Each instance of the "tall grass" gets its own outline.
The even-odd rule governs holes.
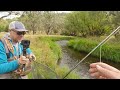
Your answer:
[[[69,70],[70,69],[66,66],[61,67],[57,65],[57,61],[61,58],[62,58],[62,52],[60,46],[51,40],[51,38],[46,36],[45,37],[41,36],[43,37],[39,36],[38,37],[34,36],[36,37],[32,36],[33,37],[26,36],[26,39],[28,39],[32,42],[31,43],[30,47],[33,52],[36,56],[37,60],[35,61],[41,63],[38,65],[37,63],[33,63],[34,69],[35,67],[35,72],[31,72],[29,75],[29,79],[30,77],[31,79],[34,78],[49,79],[55,79],[57,78],[62,79]],[[81,77],[76,73],[74,72],[70,73],[66,78],[67,80],[67,78],[72,79],[77,79]],[[47,68],[43,66],[46,66],[50,68],[50,69]],[[33,73],[34,75],[36,77],[33,77]],[[52,69],[52,71],[50,70],[51,69]],[[59,36],[58,38],[60,38]],[[53,40],[53,37],[52,38]]]
[[[115,62],[120,62],[120,45],[117,43],[118,44],[109,42],[105,44],[101,47],[101,52],[102,50],[101,54],[102,58],[107,60],[111,60]],[[92,39],[93,40],[82,38],[78,38],[80,39],[71,40],[69,41],[68,46],[74,48],[76,50],[88,53],[100,43],[100,42],[95,39],[94,40]],[[96,57],[100,57],[100,48],[97,48],[91,55]]]
[[[28,76],[29,79],[54,79],[58,78],[61,79],[68,73],[69,69],[67,66],[65,66],[61,67],[57,65],[57,61],[62,58],[62,52],[60,46],[58,45],[54,42],[52,41],[63,40],[68,40],[73,38],[75,37],[67,36],[63,36],[49,35],[51,36],[45,35],[47,36],[43,35],[25,35],[25,39],[27,39],[31,41],[30,46],[31,49],[34,54],[35,54],[36,58],[36,62],[39,62],[37,63],[33,62],[32,65],[33,66],[34,66],[32,71]],[[72,72],[65,78],[68,79],[79,79],[80,77],[76,72]],[[0,33],[0,37],[2,37],[5,33],[4,34]]]

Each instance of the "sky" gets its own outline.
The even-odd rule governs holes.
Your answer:
[[[6,19],[11,19],[16,17],[20,17],[17,15],[10,15],[10,16],[3,18]],[[8,15],[8,12],[0,12],[0,17],[5,16],[3,15]]]
[[[17,17],[21,17],[17,15],[11,15],[3,19],[11,19]],[[0,17],[1,17],[8,14],[6,11],[4,12],[0,12]],[[56,12],[62,13],[63,12],[68,13],[72,11],[58,11]],[[22,12],[22,11],[21,10],[21,12]]]

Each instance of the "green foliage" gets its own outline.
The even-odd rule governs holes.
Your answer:
[[[71,35],[77,36],[81,36],[85,37],[90,35],[91,36],[98,36],[103,35],[109,32],[107,31],[110,31],[111,27],[109,23],[109,19],[106,14],[105,12],[101,11],[79,11],[81,12],[75,11],[77,12],[73,12],[67,15],[65,19],[65,25],[66,31],[67,29],[66,34],[68,30],[68,33]]]
[[[34,34],[38,33],[36,32],[42,29],[41,26],[41,13],[37,11],[25,11],[24,14],[18,19],[21,21],[27,26],[25,27],[29,30],[29,34],[31,32]]]
[[[94,41],[89,39],[81,38],[82,39],[73,40],[69,41],[68,46],[73,48],[79,51],[85,52],[88,53],[100,43],[101,42],[99,42],[94,39]],[[119,43],[115,44],[111,43],[113,44],[107,43],[106,44],[102,46],[102,53],[101,54],[103,55],[101,55],[103,59],[110,60],[117,62],[120,62],[120,46],[116,44],[118,44]],[[100,48],[98,48],[90,55],[92,55],[96,57],[100,57]]]
[[[24,14],[18,19],[21,21],[25,24],[26,24],[27,29],[31,32],[32,30],[33,34],[37,34],[39,33],[43,34],[44,33],[48,35],[49,33],[49,35],[54,34],[59,34],[61,33],[61,29],[62,31],[64,27],[63,23],[64,25],[63,21],[64,23],[64,15],[58,14],[59,13],[54,13],[54,11],[24,11]]]
[[[49,35],[48,37],[46,36],[36,37],[32,36],[31,38],[31,36],[27,36],[26,38],[31,40],[31,43],[30,47],[33,52],[36,56],[37,60],[36,61],[42,64],[40,65],[39,63],[39,65],[35,63],[33,63],[33,65],[35,69],[35,71],[34,71],[29,74],[29,78],[33,79],[31,78],[47,79],[62,79],[67,72],[68,74],[69,68],[67,67],[61,67],[57,65],[57,62],[62,56],[61,48],[54,42],[50,40],[57,37],[52,37],[51,39]],[[67,78],[69,79],[80,78],[78,74],[74,72],[72,72]],[[46,68],[47,67],[49,68]]]
[[[8,28],[7,29],[8,25],[8,22],[5,20],[1,19],[0,22],[0,32],[5,32]]]
[[[69,14],[68,14],[65,19],[65,27],[69,34],[75,36],[79,33],[81,33],[83,37],[84,36],[85,36],[87,32],[88,28],[87,30],[84,22],[85,20],[84,21],[81,19],[86,19],[85,14],[87,17],[86,12],[74,12]],[[83,17],[84,18],[81,17],[82,15]],[[83,31],[84,29],[84,33]]]
[[[94,35],[98,36],[106,34],[109,30],[110,32],[111,27],[109,23],[109,19],[106,14],[105,12],[101,11],[97,11],[93,12],[89,12],[89,20],[90,22],[89,23],[91,28],[90,31],[91,29],[90,34],[94,36]]]
[[[64,67],[57,67],[56,70],[58,76],[59,74],[59,78],[63,79],[64,76],[69,72],[69,68],[66,66],[62,66]],[[80,76],[74,71],[70,73],[65,79],[80,79]]]
[[[70,36],[65,36],[59,35],[61,36],[55,36],[49,37],[52,41],[56,41],[63,40],[67,40],[74,39],[74,37]]]

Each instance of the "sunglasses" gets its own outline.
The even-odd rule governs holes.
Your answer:
[[[13,30],[15,32],[16,32],[17,35],[25,35],[27,33],[24,31],[21,32]]]

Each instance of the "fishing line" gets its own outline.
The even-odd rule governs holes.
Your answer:
[[[60,78],[59,77],[55,71],[46,65],[40,63],[36,61],[33,61],[36,63],[34,64],[38,64],[34,66],[38,66],[40,68],[44,69],[46,71],[50,72],[51,74],[51,71],[54,75],[55,73],[56,78]],[[35,68],[33,68],[34,70],[35,73]],[[42,76],[44,76],[43,74]]]
[[[108,41],[110,37],[114,34],[116,34],[119,30],[120,26],[118,27],[116,28],[118,29],[116,29],[107,37],[101,42],[93,49],[90,51],[92,52],[90,52],[81,60],[71,69],[70,70],[63,78],[64,80],[70,73],[71,72],[81,63],[93,52],[100,46],[104,44],[104,42],[105,44],[107,40]],[[101,55],[100,57],[100,62],[101,60]],[[101,51],[100,52],[101,54]]]
[[[103,46],[100,46],[100,63],[101,61],[101,47]]]

